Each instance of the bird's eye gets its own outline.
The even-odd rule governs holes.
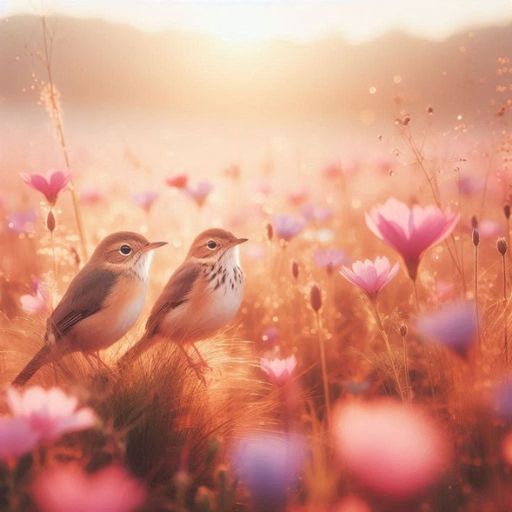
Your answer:
[[[130,254],[132,252],[132,248],[128,245],[127,244],[123,244],[120,248],[119,251],[122,255],[126,256]]]
[[[214,240],[210,240],[207,242],[207,246],[210,250],[214,250],[217,246],[217,242],[214,241]]]

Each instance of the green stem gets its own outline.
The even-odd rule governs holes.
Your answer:
[[[318,340],[320,351],[321,366],[322,374],[324,397],[326,409],[327,424],[329,428],[331,424],[331,411],[327,370],[324,340],[321,332],[322,326],[320,316],[317,311],[315,315],[316,319],[316,323]]]

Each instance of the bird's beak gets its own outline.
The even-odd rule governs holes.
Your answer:
[[[158,248],[163,246],[167,244],[167,242],[150,242],[152,243],[148,243],[144,248],[143,246],[142,252],[147,252]]]
[[[234,246],[247,242],[249,240],[246,238],[238,238],[234,240],[231,245]]]

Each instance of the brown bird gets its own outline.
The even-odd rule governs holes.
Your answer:
[[[88,262],[71,282],[66,292],[48,320],[45,337],[45,344],[13,381],[13,385],[24,385],[42,365],[55,361],[65,354],[78,351],[89,353],[105,349],[123,336],[134,325],[142,310],[145,299],[150,268],[154,250],[167,242],[149,242],[141,235],[130,232],[117,232],[106,237],[98,246]]]
[[[222,229],[209,229],[196,236],[184,261],[172,275],[153,307],[147,322],[144,336],[120,359],[120,366],[129,364],[160,339],[167,340],[176,343],[184,353],[193,369],[197,372],[197,365],[193,363],[184,346],[191,345],[201,361],[201,366],[209,367],[195,346],[195,342],[210,337],[235,317],[242,301],[244,288],[244,277],[240,266],[239,245],[248,239],[235,237],[232,233]]]

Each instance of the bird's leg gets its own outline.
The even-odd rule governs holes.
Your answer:
[[[195,363],[182,345],[178,343],[178,346],[186,358],[189,366],[196,374],[199,379],[206,387],[206,381],[202,372],[202,366]]]
[[[205,370],[209,370],[211,371],[212,369],[208,363],[201,354],[197,347],[196,347],[194,343],[191,343],[191,345],[198,357],[199,358],[201,367]]]

